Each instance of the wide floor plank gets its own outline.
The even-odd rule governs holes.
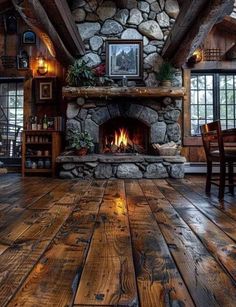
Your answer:
[[[124,182],[120,180],[109,180],[101,207],[99,212],[97,224],[92,240],[75,299],[74,305],[92,305],[131,306],[136,306],[138,301],[134,268],[132,258],[132,251],[128,217],[125,198]]]

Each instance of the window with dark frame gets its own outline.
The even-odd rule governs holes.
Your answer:
[[[0,79],[0,157],[13,158],[20,157],[21,136],[21,132],[23,129],[23,112],[24,100],[23,79]]]
[[[193,72],[191,75],[191,136],[200,135],[200,126],[211,121],[219,119],[221,120],[222,129],[236,128],[236,72],[204,72]]]

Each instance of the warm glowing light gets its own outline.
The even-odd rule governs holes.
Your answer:
[[[195,62],[197,63],[201,61],[202,59],[202,50],[199,48],[195,50],[193,54],[193,55],[195,58]]]
[[[48,66],[45,59],[41,54],[38,58],[38,67],[37,71],[40,75],[44,75],[47,74],[48,70]]]
[[[120,127],[119,132],[115,131],[115,145],[119,147],[120,147],[122,143],[123,146],[127,146],[128,142],[128,131],[126,129],[122,128],[121,129]]]

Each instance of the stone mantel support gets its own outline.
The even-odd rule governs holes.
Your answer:
[[[63,97],[68,100],[72,100],[79,97],[90,98],[104,98],[106,99],[118,97],[122,97],[145,98],[168,97],[176,98],[180,98],[185,95],[186,91],[184,87],[63,87]]]

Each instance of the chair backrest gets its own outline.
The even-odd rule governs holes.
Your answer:
[[[211,158],[214,152],[218,151],[219,152],[219,156],[220,160],[225,158],[224,146],[220,121],[216,121],[200,126],[203,144],[205,150],[206,158],[209,159]]]

